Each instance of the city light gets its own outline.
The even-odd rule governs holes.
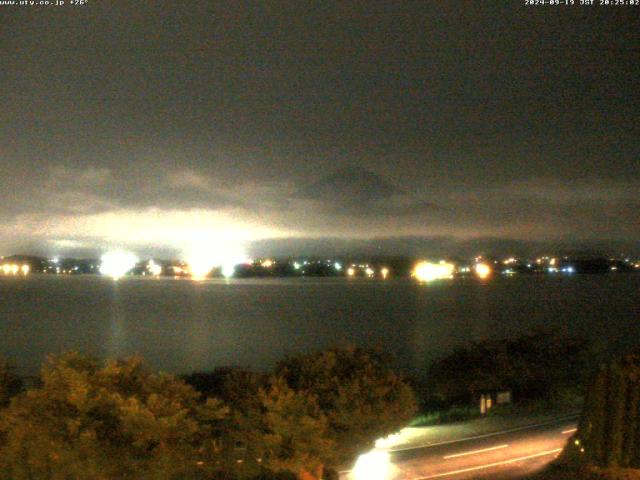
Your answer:
[[[368,267],[365,270],[365,272],[368,277],[372,277],[373,276],[375,272],[372,268]]]
[[[223,241],[214,242],[212,243],[204,242],[201,244],[193,247],[185,255],[188,267],[188,271],[184,273],[189,273],[194,280],[203,280],[210,274],[213,269],[219,267],[223,276],[230,277],[234,275],[236,265],[249,261],[246,253],[243,248]]]
[[[347,275],[351,277],[353,277],[355,274],[355,269],[353,267],[349,267],[347,270]]]
[[[110,276],[116,279],[124,275],[135,266],[138,261],[138,259],[133,253],[124,251],[113,251],[104,254],[101,258],[101,264],[99,270],[101,274]]]
[[[214,267],[216,262],[206,256],[193,256],[187,261],[188,265],[188,270],[192,277],[192,278],[200,280],[206,278]]]
[[[221,266],[221,271],[222,275],[226,278],[234,277],[236,265],[232,263],[228,263]]]
[[[266,259],[261,262],[261,266],[267,268],[269,268],[273,266],[275,262],[273,260],[269,259]]]
[[[352,471],[352,477],[356,480],[386,480],[390,477],[391,467],[390,456],[388,452],[380,450],[373,450],[365,454],[359,456]]]
[[[492,269],[488,264],[482,263],[477,263],[474,268],[477,276],[482,279],[488,278],[491,274],[492,273]]]
[[[334,263],[334,267],[337,271],[341,271],[342,270],[342,266],[341,263],[337,262]]]
[[[162,271],[162,266],[154,262],[154,260],[149,260],[148,264],[147,265],[147,269],[149,273],[155,276],[157,276],[161,275]]]
[[[5,275],[16,275],[21,272],[23,275],[27,275],[30,271],[30,267],[27,263],[22,265],[6,263],[2,265],[1,270]]]
[[[381,275],[383,279],[385,279],[387,278],[389,273],[389,269],[385,267],[381,269]]]
[[[446,279],[453,278],[453,274],[455,267],[454,265],[444,261],[437,263],[433,263],[425,261],[419,263],[414,267],[413,275],[419,282],[428,282],[440,279]]]

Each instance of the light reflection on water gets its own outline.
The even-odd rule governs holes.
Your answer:
[[[409,371],[421,371],[431,358],[467,341],[494,336],[511,335],[539,326],[586,335],[612,349],[634,345],[640,340],[640,324],[636,314],[640,298],[640,275],[550,277],[526,276],[492,280],[460,279],[425,285],[400,280],[388,281],[329,279],[269,279],[188,281],[170,279],[122,278],[116,282],[108,278],[93,276],[64,277],[35,275],[25,278],[0,277],[0,354],[9,357],[22,373],[35,373],[47,353],[75,349],[100,355],[116,356],[141,353],[154,367],[174,372],[187,372],[231,364],[265,369],[286,354],[306,352],[334,345],[380,346],[395,355],[399,364]]]

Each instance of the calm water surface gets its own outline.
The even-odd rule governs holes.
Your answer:
[[[0,354],[10,359],[22,374],[34,374],[47,353],[75,349],[105,357],[141,353],[153,367],[177,373],[234,365],[265,369],[285,355],[339,345],[379,346],[394,354],[399,365],[408,371],[421,371],[431,359],[467,341],[496,336],[513,335],[539,326],[586,335],[610,350],[627,348],[640,343],[640,275],[524,276],[489,280],[460,279],[421,286],[409,281],[379,281],[336,279],[267,279],[193,282],[189,280],[130,278],[114,280],[96,276],[61,277],[57,276],[0,277]]]

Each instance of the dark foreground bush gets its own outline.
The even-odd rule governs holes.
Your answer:
[[[210,395],[204,395],[183,380],[170,375],[149,371],[138,358],[102,361],[75,353],[49,357],[42,370],[40,386],[14,396],[8,406],[0,409],[0,480],[252,480],[313,480],[337,478],[326,468],[354,458],[344,455],[371,448],[376,438],[394,432],[406,424],[415,412],[415,401],[411,388],[391,370],[385,357],[375,352],[357,349],[334,349],[327,352],[288,358],[270,375],[234,370],[220,371],[212,375],[194,375],[186,378]]]
[[[215,434],[217,423],[229,413],[219,401],[212,399],[202,400],[195,390],[171,375],[150,373],[138,359],[102,362],[74,353],[58,356],[50,356],[42,371],[43,387],[28,391],[14,398],[11,403],[0,415],[0,478],[8,480],[33,479],[148,479],[201,478],[203,473],[215,471],[219,447]]]
[[[428,389],[426,393],[431,404],[440,403],[440,407],[458,403],[463,404],[475,403],[482,393],[503,390],[512,390],[515,399],[521,400],[550,399],[563,395],[569,389],[580,390],[593,369],[592,351],[587,341],[580,338],[564,337],[541,331],[511,339],[487,340],[473,343],[454,352],[432,363],[428,371],[427,385]]]
[[[19,393],[22,387],[22,381],[15,374],[9,363],[0,357],[0,408],[5,407],[11,398]]]
[[[640,470],[632,469],[622,469],[618,468],[602,469],[597,467],[558,465],[554,465],[544,471],[529,478],[528,480],[640,480]]]

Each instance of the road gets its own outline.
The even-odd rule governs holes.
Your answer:
[[[404,449],[389,450],[391,466],[386,478],[390,480],[421,480],[438,479],[451,480],[474,479],[490,479],[494,480],[517,478],[540,469],[557,457],[569,437],[575,432],[577,417],[565,417],[549,422],[435,444]],[[352,473],[343,478],[361,480]]]

